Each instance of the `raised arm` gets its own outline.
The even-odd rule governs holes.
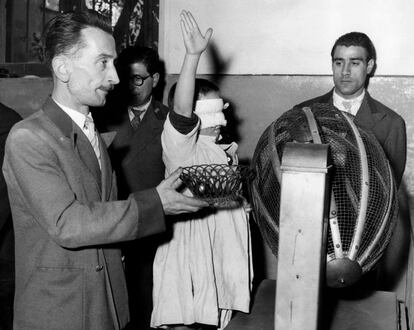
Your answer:
[[[203,36],[200,31],[197,23],[191,13],[183,10],[180,15],[180,24],[186,52],[175,92],[174,103],[174,111],[179,114],[186,117],[191,117],[193,109],[194,90],[195,82],[195,77],[199,60],[202,53],[206,49],[213,31],[210,27]]]

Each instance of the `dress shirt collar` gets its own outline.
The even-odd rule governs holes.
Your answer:
[[[138,110],[143,111],[140,117],[142,119],[148,109],[150,105],[152,100],[152,95],[150,99],[146,104],[138,106],[129,105],[128,108],[128,112],[130,120],[132,121],[135,115],[134,114],[131,110],[131,108],[134,108],[134,110]]]
[[[352,115],[356,115],[356,114],[360,107],[365,96],[365,88],[363,91],[359,96],[353,99],[346,99],[337,94],[336,90],[334,88],[333,95],[333,103],[335,107],[342,111],[348,112],[352,114]],[[350,110],[345,109],[343,102],[350,102],[351,106]]]
[[[83,130],[84,130],[85,122],[85,115],[78,111],[65,106],[61,104],[54,99],[53,99],[56,104],[74,121],[77,126]],[[91,113],[89,112],[87,116],[92,119]]]

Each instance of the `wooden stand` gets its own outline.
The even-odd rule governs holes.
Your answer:
[[[319,320],[321,293],[321,288],[325,282],[326,244],[328,218],[327,207],[329,199],[327,181],[328,165],[328,145],[320,144],[286,143],[281,165],[282,175],[279,230],[279,250],[276,292],[275,329],[293,330],[298,329],[316,330],[319,326]]]

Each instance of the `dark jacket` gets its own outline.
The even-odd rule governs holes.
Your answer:
[[[168,108],[158,101],[153,100],[150,105],[143,118],[138,129],[134,131],[131,125],[126,105],[117,108],[116,105],[109,109],[96,109],[94,116],[98,129],[103,132],[110,131],[116,131],[116,136],[108,151],[118,180],[118,195],[120,199],[126,198],[131,192],[151,188],[159,184],[165,178],[165,168],[162,159],[161,134],[166,116],[168,112]]]
[[[406,163],[407,142],[406,141],[406,127],[404,119],[395,112],[370,96],[367,90],[362,103],[355,117],[355,123],[364,129],[373,133],[383,148],[393,170],[397,185],[399,187],[403,175]],[[296,106],[299,107],[310,106],[315,103],[324,103],[333,104],[333,88],[329,93],[303,102]]]
[[[6,183],[2,172],[0,172],[0,279],[9,280],[14,280],[14,239],[12,219],[8,196]],[[0,103],[0,164],[3,164],[6,139],[13,125],[22,119],[18,113],[11,109]]]

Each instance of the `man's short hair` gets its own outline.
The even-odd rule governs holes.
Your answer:
[[[369,37],[365,34],[360,32],[352,32],[345,34],[338,38],[335,43],[331,51],[331,57],[333,61],[335,48],[338,46],[343,46],[347,47],[352,46],[359,46],[365,49],[367,54],[367,62],[372,59],[376,62],[376,51],[374,46],[372,42]]]
[[[160,62],[158,52],[152,48],[141,46],[130,46],[124,49],[119,55],[116,61],[116,67],[121,80],[123,80],[123,78],[128,79],[130,72],[130,65],[136,63],[142,63],[146,68],[149,74],[153,75],[160,72]]]
[[[59,14],[50,20],[46,25],[43,33],[44,47],[44,54],[46,63],[50,67],[53,58],[58,55],[65,54],[70,54],[74,47],[80,49],[85,46],[80,32],[85,28],[92,27],[100,29],[112,35],[112,27],[109,19],[92,10],[86,10],[84,11],[72,11]]]

